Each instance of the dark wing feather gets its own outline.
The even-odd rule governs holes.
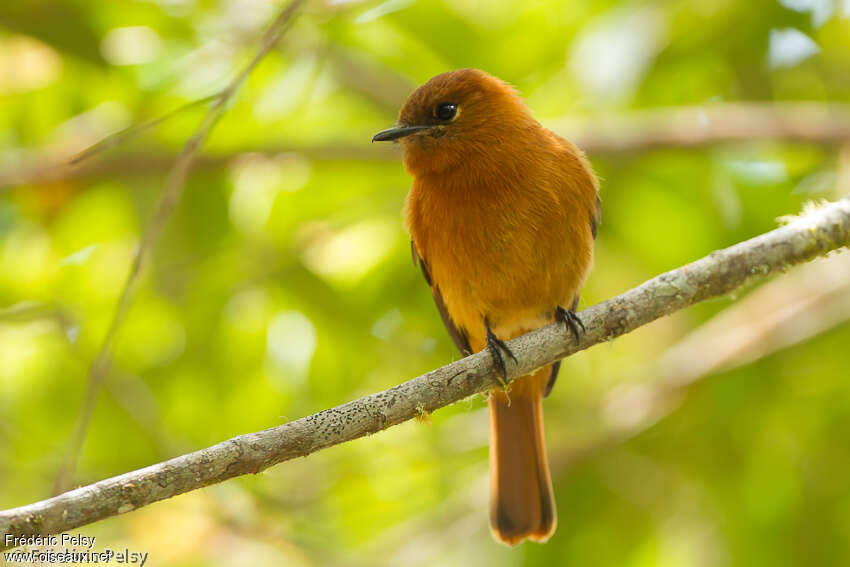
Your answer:
[[[597,235],[597,228],[601,221],[601,217],[602,213],[601,208],[601,202],[598,194],[596,197],[594,214],[592,215],[590,223],[592,236],[595,239]]]
[[[561,365],[560,359],[559,361],[552,363],[550,376],[543,393],[544,398],[548,397],[555,385]]]
[[[411,241],[411,249],[414,265],[419,264],[424,277],[431,289],[434,300],[444,324],[452,340],[463,356],[468,356],[472,353],[466,333],[457,327],[451,319],[442,298],[441,294],[437,285],[433,283],[425,261],[418,253],[413,241]]]

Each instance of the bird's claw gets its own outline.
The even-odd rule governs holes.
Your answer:
[[[575,311],[566,309],[560,306],[558,306],[555,311],[556,320],[562,322],[567,327],[571,329],[577,342],[580,340],[579,326],[581,328],[581,332],[586,332],[585,326],[577,315]]]
[[[489,323],[485,322],[487,347],[501,372],[500,382],[504,388],[507,388],[507,371],[504,357],[502,353],[504,352],[514,360],[514,364],[518,362],[516,357],[509,347],[490,330]]]

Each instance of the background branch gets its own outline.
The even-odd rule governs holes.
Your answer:
[[[671,107],[639,111],[618,116],[602,115],[577,120],[568,118],[547,122],[550,128],[571,139],[589,153],[632,153],[660,147],[691,147],[728,142],[755,140],[779,140],[829,145],[839,144],[850,139],[850,105],[837,105],[803,102],[785,103],[732,103]]]
[[[484,351],[415,378],[397,386],[264,431],[241,435],[216,445],[139,470],[82,487],[41,502],[0,512],[0,532],[16,536],[58,533],[240,475],[259,472],[275,464],[373,433],[494,387],[496,371],[488,354]],[[771,232],[712,254],[692,263],[658,276],[619,296],[581,312],[587,330],[578,344],[556,323],[508,342],[519,362],[508,367],[510,380],[597,343],[609,340],[691,304],[728,293],[752,281],[773,274],[826,253],[850,245],[850,197],[816,209]]]
[[[591,155],[633,153],[663,147],[693,147],[713,144],[767,139],[825,145],[837,145],[850,140],[850,104],[794,103],[734,103],[653,109],[610,115],[565,118],[548,121],[546,125],[575,143]],[[0,190],[15,186],[47,183],[70,179],[147,175],[173,162],[175,154],[158,151],[145,151],[128,154],[122,154],[70,164],[63,159],[46,155],[35,155],[14,168],[0,171]],[[364,145],[331,145],[304,147],[286,146],[250,147],[235,153],[197,155],[196,162],[199,168],[214,169],[227,165],[235,157],[246,152],[273,154],[296,152],[316,160],[395,161],[399,160],[397,148],[388,147],[371,147],[365,143],[369,136],[364,136]],[[127,134],[137,133],[160,120],[155,120],[107,138],[90,150],[97,151],[123,141]]]
[[[152,217],[147,225],[136,252],[113,317],[97,355],[91,365],[85,393],[68,451],[55,481],[54,494],[64,491],[70,484],[96,402],[99,390],[111,366],[112,350],[116,337],[134,299],[142,272],[149,262],[153,250],[161,234],[167,219],[179,202],[186,181],[195,161],[196,155],[230,102],[246,79],[263,58],[271,51],[289,26],[296,11],[304,0],[293,0],[280,13],[264,35],[259,49],[248,64],[215,99],[199,127],[184,145],[166,179],[163,193]]]

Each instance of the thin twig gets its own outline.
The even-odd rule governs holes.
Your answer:
[[[379,392],[289,423],[258,432],[238,436],[214,446],[80,488],[40,502],[0,512],[1,548],[23,544],[13,538],[58,533],[135,509],[160,500],[249,473],[257,473],[273,465],[376,432],[496,386],[500,374],[486,350],[420,376],[385,391]],[[587,329],[578,343],[561,324],[552,324],[507,342],[518,360],[507,368],[510,380],[600,342],[610,340],[666,315],[700,301],[725,295],[740,287],[850,244],[850,198],[846,198],[803,215],[789,224],[659,276],[619,296],[584,310],[580,315]]]
[[[292,0],[279,14],[264,35],[258,51],[246,66],[217,97],[194,134],[185,144],[166,180],[163,193],[154,213],[147,225],[135,255],[114,315],[97,355],[90,368],[86,390],[68,451],[56,479],[54,487],[54,495],[66,490],[72,480],[101,385],[111,368],[113,344],[132,304],[140,281],[140,275],[148,264],[153,250],[163,230],[167,219],[178,203],[187,179],[199,150],[230,102],[246,79],[263,58],[269,53],[288,28],[296,11],[304,0]]]
[[[214,94],[185,104],[155,119],[139,124],[132,125],[106,137],[85,149],[77,154],[69,160],[69,165],[76,165],[96,154],[118,145],[130,138],[156,127],[174,117],[190,109],[200,105],[220,99],[223,95],[223,90]]]

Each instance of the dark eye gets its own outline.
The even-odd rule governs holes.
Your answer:
[[[441,103],[436,106],[435,111],[435,115],[439,120],[444,121],[450,121],[456,116],[458,108],[457,104],[451,103]]]

